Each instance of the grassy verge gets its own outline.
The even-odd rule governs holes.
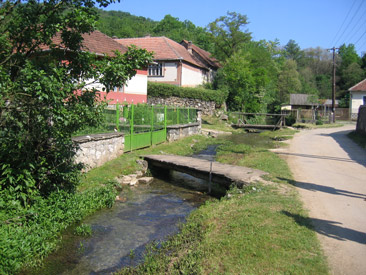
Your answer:
[[[260,183],[247,187],[243,190],[233,189],[221,200],[209,202],[192,213],[178,235],[174,236],[158,249],[153,244],[146,254],[144,263],[134,268],[125,268],[118,274],[287,274],[328,274],[328,268],[317,239],[306,213],[303,209],[297,193],[290,183],[292,176],[286,162],[267,149],[279,145],[274,139],[291,136],[295,131],[286,130],[282,132],[267,132],[254,136],[258,140],[255,147],[249,139],[233,137],[222,141],[218,149],[217,161],[253,167],[269,172],[269,179],[277,183]]]
[[[292,125],[292,127],[300,129],[308,129],[325,128],[334,128],[341,127],[345,124],[341,123],[336,123],[338,122],[330,124],[325,124],[319,125],[308,123],[296,123]]]
[[[355,131],[353,131],[347,135],[349,136],[348,137],[352,139],[352,140],[363,148],[366,148],[366,135]]]

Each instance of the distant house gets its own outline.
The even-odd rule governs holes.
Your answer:
[[[362,105],[366,105],[366,79],[363,80],[347,90],[350,92],[350,107],[351,119],[357,119],[359,108]]]
[[[162,37],[150,37],[134,38],[114,39],[116,41],[124,46],[136,45],[137,47],[142,48],[154,53],[154,63],[149,65],[148,72],[148,81],[151,81],[170,84],[187,87],[194,87],[205,83],[206,82],[211,82],[215,73],[220,66],[217,60],[211,57],[211,54],[198,47],[190,42],[183,40],[180,44],[164,36]]]
[[[122,102],[133,103],[140,103],[147,102],[147,68],[143,70],[136,70],[136,75],[129,80],[123,87],[115,87],[107,93],[105,89],[104,85],[91,79],[87,82],[86,88],[94,88],[98,90],[101,99],[106,98],[109,104],[124,103]],[[122,53],[127,52],[127,48],[113,40],[112,38],[98,31],[94,31],[89,34],[83,34],[83,45],[82,49],[89,52],[94,53],[102,58],[107,55],[112,58],[115,56],[114,51],[118,50]],[[58,45],[62,50],[62,40],[60,34],[58,34],[52,39],[54,44]],[[46,51],[47,47],[42,50]]]
[[[313,109],[320,105],[319,104],[316,99],[315,101],[313,95],[305,94],[290,94],[290,102],[291,108],[292,110],[301,109]]]

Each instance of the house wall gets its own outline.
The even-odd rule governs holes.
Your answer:
[[[179,81],[178,72],[179,63],[177,62],[164,62],[163,65],[163,76],[148,76],[148,81],[155,82],[165,83],[170,84],[179,85]]]
[[[108,103],[113,105],[117,103],[125,103],[123,102],[132,103],[147,103],[147,70],[137,70],[136,75],[129,80],[127,82],[122,88],[119,88],[115,91],[113,90],[108,93],[102,91],[104,86],[99,83],[92,84],[87,87],[93,87],[100,91],[100,96],[103,100],[106,96],[106,100],[110,102]]]
[[[357,119],[357,116],[359,109],[360,106],[363,105],[363,97],[366,96],[366,92],[351,92],[351,98],[350,103],[351,119]]]
[[[200,69],[183,63],[182,72],[182,86],[187,87],[194,87],[203,84],[205,81],[206,83],[207,76],[202,72],[204,71]]]

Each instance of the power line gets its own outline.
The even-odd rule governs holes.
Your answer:
[[[349,26],[353,21],[353,20],[360,10],[360,7],[366,2],[362,1],[361,2],[357,9],[356,10],[356,14],[355,12],[351,20],[346,27],[339,38],[338,39],[335,44],[336,44],[337,46],[339,39],[340,41],[343,36],[345,32],[348,28]]]
[[[358,34],[360,30],[364,29],[366,25],[366,19],[365,19],[356,31],[349,39],[349,41],[352,41],[353,39],[356,35],[357,34]]]
[[[353,8],[353,7],[356,2],[356,0],[354,0],[354,1],[344,20],[342,23],[341,27],[338,29],[337,33],[333,39],[333,41],[331,42],[335,42],[335,40],[337,37],[339,33],[343,27],[344,24],[348,18],[348,17],[350,13]],[[334,45],[336,43],[331,43]]]
[[[355,43],[354,45],[356,46],[359,41],[360,41],[363,36],[365,36],[366,32],[366,30],[361,36]]]
[[[365,8],[361,13],[360,17],[358,19],[357,23],[353,25],[352,29],[348,32],[347,33],[345,37],[344,36],[344,41],[353,41],[353,38],[359,33],[361,29],[364,30],[366,25],[366,20],[364,16],[366,12]]]

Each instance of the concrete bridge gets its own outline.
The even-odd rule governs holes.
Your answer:
[[[150,168],[156,167],[161,169],[174,170],[191,175],[198,178],[214,182],[228,189],[233,184],[237,185],[239,188],[259,180],[264,175],[268,173],[262,171],[245,167],[219,163],[197,158],[173,155],[148,155],[143,157],[148,163]]]

